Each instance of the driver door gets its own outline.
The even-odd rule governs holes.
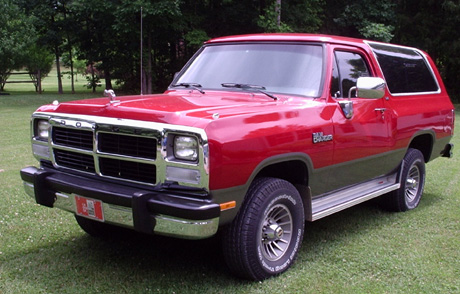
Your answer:
[[[356,49],[335,47],[334,54],[332,79],[330,91],[332,97],[337,103],[337,108],[333,116],[334,136],[334,146],[333,159],[334,167],[331,172],[331,190],[355,184],[389,173],[393,167],[389,167],[385,160],[385,154],[389,151],[390,145],[388,117],[385,112],[385,98],[371,99],[357,98],[354,88],[359,77],[373,76],[374,74],[364,53]],[[352,110],[351,114],[343,108],[343,103],[348,103]]]

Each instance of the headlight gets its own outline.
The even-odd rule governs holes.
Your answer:
[[[198,144],[197,139],[193,137],[183,136],[176,136],[174,139],[174,155],[176,159],[178,159],[190,161],[196,161],[198,158]]]
[[[50,125],[48,121],[46,120],[38,120],[37,119],[36,124],[35,136],[37,140],[46,141],[48,141],[49,135],[49,131]]]

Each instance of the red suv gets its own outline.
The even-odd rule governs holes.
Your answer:
[[[20,170],[26,192],[41,205],[63,209],[75,214],[77,222],[89,234],[102,237],[119,225],[144,233],[196,239],[210,237],[223,230],[223,248],[229,268],[238,276],[259,280],[284,272],[295,260],[303,238],[305,221],[313,221],[367,200],[378,197],[392,210],[403,211],[418,207],[425,181],[425,163],[438,157],[451,157],[454,117],[454,109],[434,63],[426,53],[414,48],[363,40],[323,35],[293,34],[262,34],[218,38],[208,41],[176,76],[164,94],[118,97],[108,90],[109,97],[41,106],[32,116],[31,127],[32,150],[40,165]]]

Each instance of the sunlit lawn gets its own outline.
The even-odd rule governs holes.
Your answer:
[[[28,74],[12,74],[8,80],[9,82],[26,81],[29,83],[7,83],[5,87],[5,92],[31,92],[35,91],[35,87],[31,79]],[[58,89],[57,82],[57,71],[55,66],[47,76],[43,78],[42,83],[42,89],[44,94],[51,93],[57,93]],[[89,93],[93,90],[87,88],[87,81],[85,77],[81,75],[74,75],[74,88],[77,93]],[[71,83],[70,74],[62,74],[62,72],[70,72],[70,69],[62,68],[61,71],[63,87],[64,93],[71,93]],[[25,70],[21,70],[19,71],[14,71],[14,73],[25,73]],[[98,92],[102,91],[102,87],[98,87]]]

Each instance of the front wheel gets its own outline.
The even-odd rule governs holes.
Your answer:
[[[401,175],[401,187],[387,195],[386,205],[390,210],[400,212],[415,209],[419,204],[423,193],[425,180],[425,163],[423,154],[417,149],[410,148],[407,152],[403,160],[403,163],[400,171]]]
[[[223,236],[223,247],[226,261],[229,267],[236,275],[253,280],[262,280],[281,273],[287,270],[295,260],[303,238],[304,228],[304,210],[302,200],[298,192],[293,185],[284,180],[272,178],[261,178],[255,180],[248,192],[245,200],[235,220],[225,230]]]

